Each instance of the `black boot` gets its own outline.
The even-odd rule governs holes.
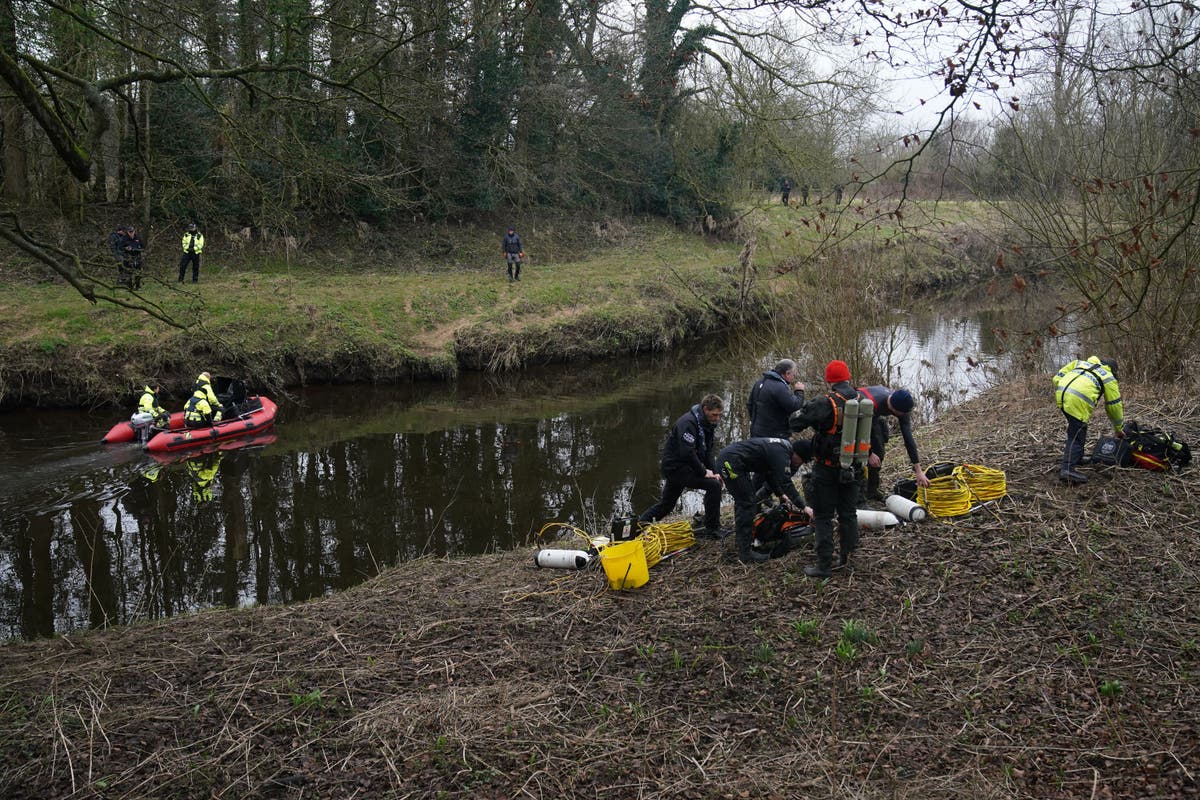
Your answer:
[[[761,563],[769,560],[770,555],[754,550],[751,546],[751,535],[749,531],[738,531],[736,535],[738,558],[740,562],[744,564],[753,563]]]
[[[823,564],[819,560],[818,563],[804,568],[804,573],[806,577],[815,578],[827,578],[832,577],[831,565],[827,562]]]

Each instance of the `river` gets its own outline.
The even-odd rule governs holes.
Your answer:
[[[669,424],[708,391],[726,397],[727,414],[718,433],[718,446],[742,437],[747,426],[744,402],[752,381],[782,353],[780,345],[741,338],[736,342],[714,340],[681,352],[496,375],[466,374],[457,382],[386,387],[350,386],[309,388],[282,399],[274,431],[237,449],[159,463],[135,445],[105,446],[98,442],[121,413],[23,409],[0,417],[0,638],[33,638],[220,607],[293,602],[345,589],[398,562],[421,556],[476,554],[530,545],[547,522],[565,521],[601,533],[614,515],[638,514],[656,498],[659,486],[657,448]],[[992,329],[1011,320],[997,312],[905,318],[864,333],[858,351],[895,385],[913,388],[925,420],[1022,369],[1054,369],[1066,345],[1030,360],[1009,353]],[[816,388],[825,356],[786,352],[801,361]],[[686,514],[699,510],[698,495],[687,494],[681,510]]]

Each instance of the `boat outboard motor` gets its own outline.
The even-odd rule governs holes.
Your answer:
[[[154,424],[154,415],[146,412],[135,412],[130,419],[130,423],[134,431],[136,440],[143,445],[147,442]]]

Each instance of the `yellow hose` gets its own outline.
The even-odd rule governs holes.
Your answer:
[[[1006,495],[1006,474],[1001,470],[973,464],[963,464],[956,468],[955,472],[966,485],[976,502],[982,503],[1001,498]]]
[[[929,487],[918,487],[916,501],[928,510],[931,515],[937,517],[951,517],[966,514],[971,510],[971,493],[965,482],[960,479],[956,473],[931,479]]]

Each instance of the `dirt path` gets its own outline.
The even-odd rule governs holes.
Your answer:
[[[536,570],[530,549],[482,557],[410,562],[344,594],[294,606],[208,613],[120,630],[0,647],[0,795],[15,798],[79,797],[864,798],[1184,798],[1200,792],[1200,567],[1195,476],[1092,468],[1092,481],[1077,489],[1058,484],[1055,467],[1062,427],[1047,403],[1044,380],[991,393],[917,432],[926,459],[986,464],[1006,470],[1009,498],[973,515],[866,535],[854,571],[822,584],[799,576],[810,555],[796,552],[759,568],[731,561],[728,543],[705,542],[652,570],[650,583],[638,592],[612,593],[599,573]],[[1200,429],[1195,387],[1179,387],[1169,405],[1148,407],[1149,392],[1127,391],[1128,416],[1160,423],[1169,407],[1177,430],[1194,441]]]

